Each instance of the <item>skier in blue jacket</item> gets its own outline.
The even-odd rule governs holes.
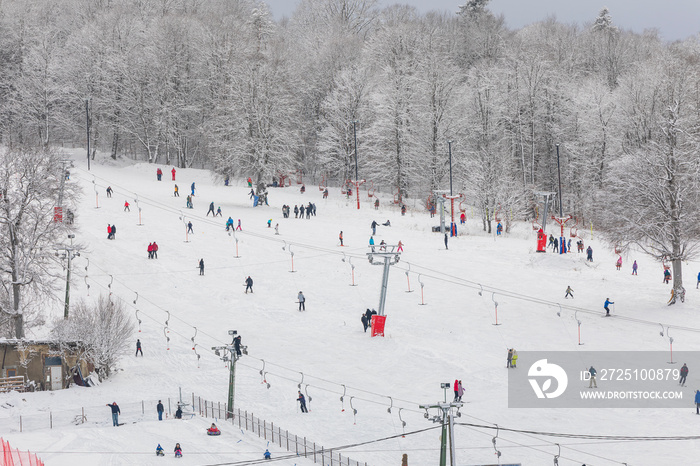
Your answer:
[[[696,390],[695,400],[696,406],[696,414],[700,414],[700,390]]]
[[[609,304],[614,304],[614,302],[610,301],[609,298],[606,298],[606,300],[604,304],[604,308],[606,311],[606,316],[610,316],[610,313]]]

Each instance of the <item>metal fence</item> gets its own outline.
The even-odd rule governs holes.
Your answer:
[[[328,466],[368,466],[368,463],[354,460],[344,456],[340,453],[324,447],[304,437],[300,437],[274,424],[237,408],[227,420],[240,428],[256,434],[261,438],[268,440],[272,443],[291,452],[309,459],[316,463]],[[195,410],[203,417],[226,419],[227,409],[227,404],[209,401],[193,395],[192,404]]]

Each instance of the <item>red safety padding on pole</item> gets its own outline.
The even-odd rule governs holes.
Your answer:
[[[386,316],[373,315],[371,319],[371,337],[380,336],[384,337],[384,332]]]

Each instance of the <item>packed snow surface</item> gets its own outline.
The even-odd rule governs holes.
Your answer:
[[[156,181],[156,164],[96,159],[88,172],[83,155],[76,151],[69,183],[80,184],[83,194],[75,215],[76,241],[85,248],[73,262],[72,303],[111,292],[140,323],[115,375],[97,386],[49,392],[0,394],[2,436],[15,447],[37,453],[48,465],[164,464],[173,460],[173,446],[179,441],[185,453],[179,464],[236,464],[260,460],[267,447],[276,458],[288,454],[286,450],[218,418],[171,419],[177,398],[191,402],[193,395],[225,404],[228,390],[228,369],[210,348],[232,342],[227,330],[237,330],[249,352],[237,362],[235,406],[328,449],[357,444],[340,452],[372,466],[398,465],[406,452],[411,466],[438,464],[440,431],[418,406],[443,400],[442,382],[464,381],[464,404],[457,422],[541,432],[637,436],[685,436],[697,433],[693,392],[700,387],[700,361],[686,361],[691,369],[685,389],[688,409],[508,409],[506,349],[566,351],[669,350],[669,341],[658,326],[600,317],[605,297],[615,301],[615,314],[696,329],[699,293],[694,286],[700,263],[683,264],[688,294],[685,304],[666,307],[670,286],[662,283],[662,266],[638,251],[625,254],[622,271],[615,270],[616,254],[591,225],[579,226],[581,236],[594,250],[594,263],[586,263],[584,254],[535,254],[536,239],[531,224],[515,222],[510,232],[498,237],[484,232],[477,211],[466,205],[467,222],[446,249],[443,236],[430,230],[439,220],[431,219],[421,200],[410,201],[403,217],[389,192],[378,192],[379,210],[365,190],[361,192],[361,209],[334,186],[325,201],[317,185],[307,178],[304,195],[297,186],[269,189],[269,206],[253,207],[245,179],[232,179],[229,186],[206,169],[177,169],[176,182],[171,181],[170,166],[162,165],[163,181]],[[617,441],[551,437],[500,430],[496,442],[502,464],[551,465],[561,446],[560,465],[634,465],[693,464],[700,456],[698,441]],[[405,245],[400,262],[391,268],[388,284],[385,338],[364,333],[359,317],[368,308],[377,308],[383,268],[367,261],[371,222],[384,223],[388,218],[392,226],[378,226],[375,242]],[[491,430],[460,425],[455,428],[456,465],[497,464]],[[674,351],[700,350],[698,332],[672,329]],[[282,205],[316,204],[317,214],[309,219],[282,218]],[[121,406],[120,428],[112,427],[108,403],[115,401]],[[298,412],[298,385],[308,398],[310,414]],[[225,231],[228,216],[243,226],[234,236]],[[208,437],[204,431],[215,420],[223,432],[220,437]],[[159,423],[155,406],[162,398],[169,418]],[[158,259],[147,259],[147,245],[155,240],[159,244]],[[211,201],[222,209],[223,217],[205,216]],[[196,185],[193,210],[184,208],[193,181]],[[61,291],[49,318],[62,317]],[[299,290],[306,296],[306,312],[297,311]],[[277,464],[314,464],[299,456]],[[116,240],[107,240],[107,224],[117,225]],[[252,278],[254,293],[244,294],[244,279]],[[144,356],[134,357],[136,338],[142,342]],[[156,458],[154,451],[160,442],[167,457]],[[568,285],[574,289],[574,300],[563,300]],[[631,276],[631,264],[636,258],[640,275]],[[198,260],[205,259],[205,276],[199,276]],[[87,423],[71,422],[84,411]],[[185,235],[187,222],[192,221],[194,234]],[[345,247],[339,247],[338,235],[342,229]],[[580,307],[577,317],[566,306]],[[45,329],[28,336],[45,337]],[[581,320],[581,346],[576,319]],[[172,196],[175,182],[181,196]],[[106,198],[107,185],[115,192]]]

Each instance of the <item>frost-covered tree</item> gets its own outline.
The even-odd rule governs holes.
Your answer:
[[[121,301],[112,302],[109,296],[100,295],[95,304],[89,304],[82,300],[74,306],[68,319],[62,319],[55,321],[51,330],[51,337],[61,344],[76,344],[81,359],[91,362],[95,367],[98,374],[101,379],[108,377],[120,358],[128,349],[135,327],[128,315]]]
[[[673,270],[673,288],[677,296],[683,288],[682,263],[696,256],[700,245],[700,158],[697,151],[700,143],[700,137],[697,117],[698,103],[693,96],[698,84],[698,74],[679,60],[666,60],[664,72],[660,77],[656,87],[663,110],[658,117],[658,136],[626,154],[613,163],[606,181],[607,190],[600,206],[606,237],[614,244],[624,247],[634,243],[657,260],[671,262]]]
[[[42,308],[50,301],[57,285],[57,259],[54,253],[54,246],[65,238],[66,224],[54,221],[54,208],[57,204],[61,183],[64,173],[57,153],[43,150],[4,150],[0,151],[0,317],[2,335],[22,339],[26,329],[42,323]],[[68,204],[74,193],[73,184],[64,183],[64,205]]]

